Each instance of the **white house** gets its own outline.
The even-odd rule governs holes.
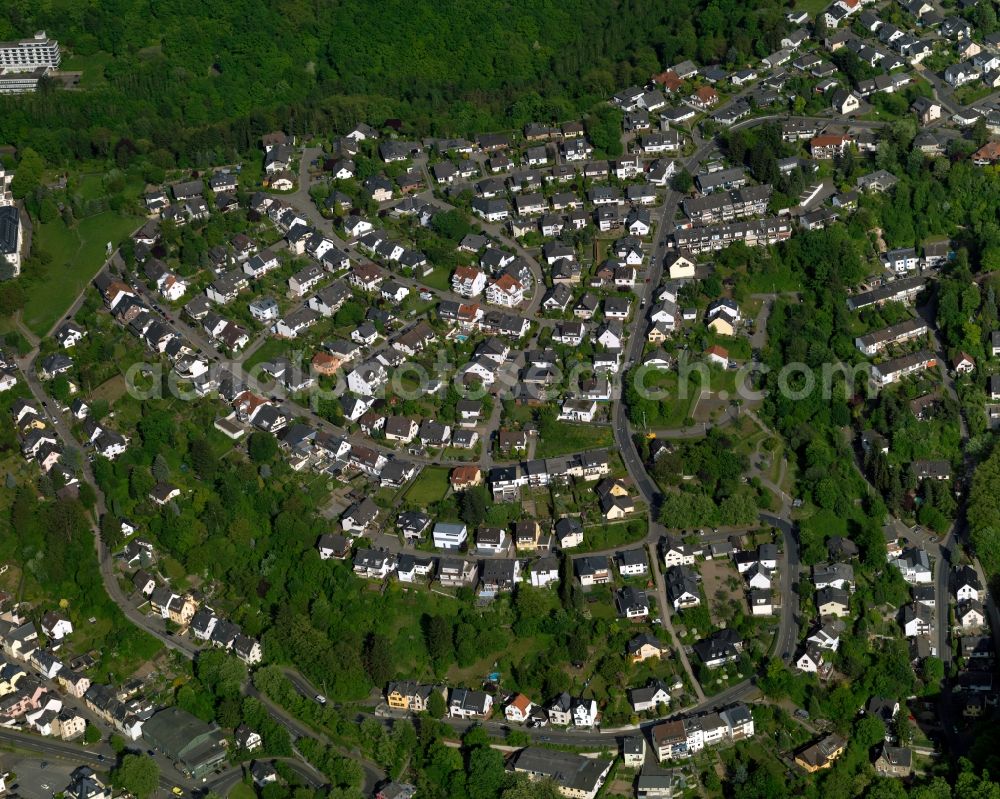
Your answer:
[[[659,680],[653,680],[647,686],[629,691],[629,700],[635,712],[639,713],[654,710],[660,705],[669,705],[671,698],[666,685]]]
[[[543,557],[533,562],[529,567],[529,582],[532,587],[541,588],[545,588],[558,582],[559,578],[559,574],[558,561],[553,557]]]
[[[486,290],[486,302],[489,304],[512,308],[522,303],[524,298],[524,288],[521,283],[509,274],[503,274],[489,285]]]
[[[160,276],[157,282],[157,286],[160,293],[167,301],[176,301],[183,297],[187,290],[187,284],[183,279],[172,273],[167,272]]]
[[[982,587],[977,574],[974,568],[968,565],[964,565],[956,571],[953,581],[953,587],[957,602],[976,601],[980,601],[980,595]]]
[[[905,581],[911,584],[929,584],[932,580],[932,573],[927,552],[923,549],[907,548],[893,562],[900,571]]]
[[[770,570],[758,563],[751,567],[745,574],[749,588],[756,590],[761,590],[770,589],[772,580]]]
[[[807,673],[817,673],[824,667],[824,659],[821,651],[818,647],[812,646],[808,646],[805,651],[796,661],[796,667],[801,671]]]
[[[493,698],[485,692],[460,688],[451,689],[449,700],[449,717],[471,719],[488,717],[492,711]]]
[[[626,550],[617,553],[619,573],[624,577],[642,576],[648,573],[648,565],[644,549],[639,548]]]
[[[687,255],[683,253],[678,253],[671,258],[668,255],[667,262],[670,277],[672,280],[691,279],[695,278],[695,262]]]
[[[434,546],[443,549],[457,549],[467,542],[467,529],[465,525],[460,523],[454,523],[440,522],[434,525],[432,536]]]
[[[522,723],[527,722],[531,715],[531,711],[534,706],[530,699],[523,694],[518,694],[513,697],[504,710],[505,717],[509,722],[516,723]]]
[[[665,567],[669,568],[673,566],[692,566],[695,562],[695,556],[688,546],[672,538],[668,538],[665,545],[663,554],[664,558]]]
[[[573,704],[572,711],[572,720],[575,727],[591,728],[596,725],[598,714],[597,702],[593,699],[576,699]]]
[[[73,632],[73,626],[69,619],[62,615],[51,610],[43,616],[41,624],[42,629],[46,636],[55,641],[60,641],[66,636]]]
[[[373,396],[388,382],[388,376],[385,367],[380,363],[373,361],[359,366],[348,374],[348,388],[353,392],[365,396]]]

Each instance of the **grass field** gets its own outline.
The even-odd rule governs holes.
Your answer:
[[[547,425],[544,431],[540,432],[535,454],[538,458],[551,457],[573,453],[595,448],[608,447],[612,445],[612,433],[610,427],[588,425],[558,421]]]
[[[61,220],[35,226],[34,242],[53,257],[43,278],[33,282],[28,289],[28,300],[23,311],[24,323],[37,335],[44,336],[66,311],[104,262],[106,242],[111,241],[115,247],[144,221],[140,218],[119,216],[111,212],[105,212],[82,220],[72,228],[67,228]]]
[[[424,276],[420,279],[429,287],[443,291],[451,291],[451,278],[448,270],[440,267],[435,267],[429,275]]]
[[[636,517],[626,521],[603,525],[587,526],[584,530],[584,543],[573,551],[578,552],[602,551],[610,549],[639,543],[644,539],[648,531],[648,520],[643,517]]]
[[[658,402],[658,418],[646,418],[646,426],[653,429],[658,428],[672,429],[685,426],[685,420],[690,417],[693,408],[699,397],[699,388],[697,384],[689,385],[685,396],[681,397],[678,385],[678,376],[675,371],[648,372],[644,379],[644,385],[651,389],[658,389],[666,392],[667,396]]]
[[[426,467],[420,473],[405,495],[406,500],[424,507],[443,499],[449,488],[449,469],[442,467]]]
[[[105,184],[106,173],[101,172],[93,172],[80,175],[77,181],[74,194],[85,200],[97,200],[107,196],[107,191]],[[138,197],[142,194],[146,184],[140,175],[132,175],[127,177],[125,184],[124,193],[126,197]]]
[[[91,394],[91,400],[105,400],[111,405],[122,396],[126,390],[126,384],[124,376],[120,375],[116,375],[97,387]]]
[[[228,794],[228,799],[256,799],[256,794],[251,787],[244,783],[240,782],[233,787]]]
[[[105,66],[112,58],[111,54],[100,52],[89,56],[77,55],[70,55],[62,59],[60,69],[67,72],[82,72],[79,85],[81,89],[94,88],[106,83],[105,72]]]
[[[825,0],[797,0],[794,4],[795,10],[801,10],[813,16],[823,10],[829,3]]]
[[[277,338],[268,338],[243,364],[244,369],[248,370],[260,363],[272,360],[279,356],[286,355],[288,350],[289,344],[288,340]]]

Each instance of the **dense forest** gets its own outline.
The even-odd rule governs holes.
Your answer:
[[[85,91],[42,91],[35,95],[0,99],[0,140],[22,146],[29,143],[52,163],[108,153],[108,149],[157,153],[164,163],[196,164],[231,151],[244,151],[263,131],[282,126],[295,133],[341,129],[361,119],[377,125],[398,117],[406,134],[469,134],[576,116],[627,84],[645,82],[654,71],[686,58],[738,64],[776,50],[786,25],[782,5],[771,0],[627,0],[623,2],[527,0],[519,2],[454,0],[438,3],[288,0],[279,5],[256,0],[204,4],[190,0],[110,0],[33,2],[11,0],[0,13],[0,39],[18,38],[43,28],[68,51],[64,69],[83,69]]]

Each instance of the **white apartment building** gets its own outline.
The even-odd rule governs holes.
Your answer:
[[[35,33],[34,38],[10,42],[0,42],[0,69],[6,69],[16,72],[29,71],[41,68],[57,68],[60,63],[60,54],[58,42],[47,37],[45,30]]]

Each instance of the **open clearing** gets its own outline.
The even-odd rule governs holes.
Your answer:
[[[423,507],[439,501],[444,498],[449,488],[449,470],[442,467],[428,467],[423,469],[405,495],[407,500]]]
[[[749,612],[746,604],[743,583],[731,561],[727,558],[718,558],[711,560],[706,560],[701,565],[701,571],[705,595],[708,601],[713,623],[718,625],[720,620],[718,612],[719,600],[715,597],[720,590],[726,595],[722,602],[727,602],[732,599],[737,600],[743,606],[744,612]],[[731,578],[737,578],[739,584],[734,591],[727,584]]]
[[[23,319],[28,328],[37,335],[44,336],[67,310],[104,263],[107,241],[115,247],[143,223],[143,219],[136,217],[122,217],[109,211],[82,220],[70,229],[60,220],[35,226],[34,241],[53,257],[42,278],[32,282],[23,312]]]

